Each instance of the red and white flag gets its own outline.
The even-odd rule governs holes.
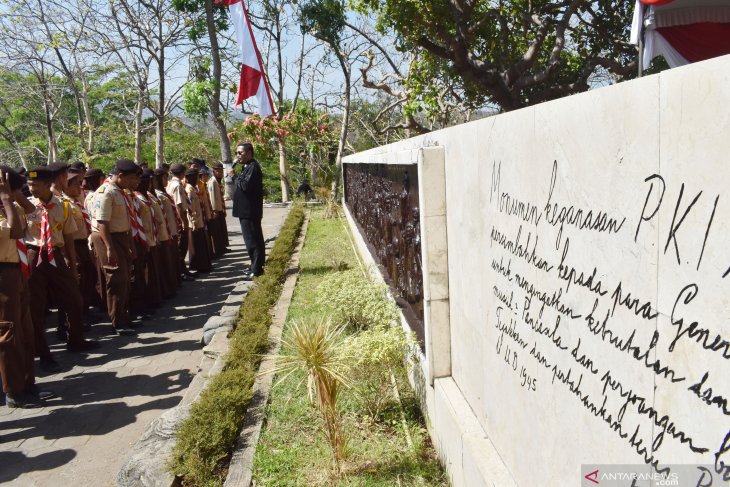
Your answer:
[[[223,0],[224,4],[228,7],[232,25],[233,25],[240,49],[242,68],[236,103],[236,106],[242,104],[245,99],[256,96],[261,119],[274,114],[275,110],[263,66],[245,6],[242,0]]]

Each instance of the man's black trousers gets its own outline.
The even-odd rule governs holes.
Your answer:
[[[255,276],[263,273],[263,268],[265,260],[265,243],[262,231],[261,223],[261,219],[254,219],[240,218],[240,224],[245,245],[247,249],[251,265],[251,270]]]

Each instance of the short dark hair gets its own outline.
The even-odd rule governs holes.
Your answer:
[[[247,142],[239,142],[236,147],[244,147],[245,150],[250,153],[253,158],[254,154],[254,148],[252,144]]]

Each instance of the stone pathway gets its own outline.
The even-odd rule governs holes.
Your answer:
[[[86,336],[100,340],[101,346],[97,353],[85,355],[67,353],[55,337],[55,330],[49,330],[47,335],[55,357],[63,367],[62,372],[50,376],[37,371],[40,388],[54,390],[60,397],[50,400],[43,409],[19,410],[0,406],[0,484],[14,486],[112,486],[130,447],[140,436],[148,424],[165,410],[177,405],[197,370],[202,358],[201,344],[202,328],[209,316],[216,314],[239,279],[243,268],[248,262],[237,221],[229,216],[228,225],[232,252],[215,262],[215,271],[193,283],[188,283],[147,322],[136,339],[112,336],[109,324],[96,324]],[[264,238],[274,240],[288,212],[285,208],[264,208],[263,228]],[[267,242],[268,250],[274,242]]]

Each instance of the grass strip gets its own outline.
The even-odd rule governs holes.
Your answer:
[[[279,298],[290,260],[305,217],[305,210],[296,204],[291,210],[275,242],[266,264],[266,274],[255,279],[255,283],[246,296],[240,310],[236,326],[229,337],[230,347],[223,371],[212,379],[197,401],[192,405],[190,415],[178,428],[176,443],[169,466],[171,472],[182,479],[184,486],[210,487],[223,485],[227,469],[227,462],[233,450],[249,404],[253,394],[252,388],[261,357],[269,347],[268,333],[273,320],[270,311]]]
[[[295,373],[277,384],[272,391],[264,425],[254,459],[254,479],[257,486],[302,487],[356,486],[361,487],[448,487],[448,482],[429,439],[415,394],[409,387],[404,387],[400,394],[404,410],[394,403],[376,421],[364,414],[359,404],[349,391],[345,391],[340,406],[344,416],[349,454],[344,464],[342,477],[333,479],[331,454],[325,437],[319,412],[308,403],[302,384],[306,378],[303,373]],[[320,301],[320,285],[325,279],[346,269],[357,269],[360,265],[355,250],[349,240],[348,230],[341,219],[325,219],[322,211],[312,210],[307,233],[300,257],[300,272],[286,322],[320,318],[329,314],[330,310]],[[408,433],[403,430],[403,415]]]

